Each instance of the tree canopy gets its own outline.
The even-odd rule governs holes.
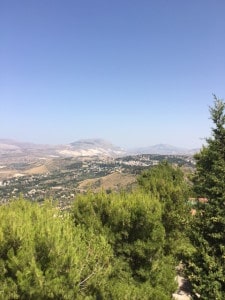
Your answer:
[[[87,296],[94,296],[106,283],[107,277],[111,269],[112,250],[104,237],[95,235],[91,229],[84,230],[78,226],[74,226],[70,218],[67,214],[62,215],[59,210],[53,207],[47,202],[42,206],[22,200],[18,200],[7,205],[0,206],[0,299],[79,299],[83,299]]]
[[[133,192],[107,193],[103,191],[96,194],[90,192],[84,195],[78,194],[72,206],[68,211],[61,211],[49,201],[39,204],[19,199],[0,207],[0,299],[95,299],[99,300],[112,299],[169,300],[177,285],[174,279],[176,274],[175,267],[181,254],[188,250],[189,242],[185,235],[190,208],[187,204],[188,190],[183,174],[179,168],[172,166],[165,162],[141,174],[138,179],[139,188]]]
[[[135,191],[134,193],[107,194],[103,192],[98,194],[89,194],[85,196],[80,196],[74,203],[72,212],[75,225],[81,224],[85,228],[93,228],[96,234],[101,234],[107,239],[112,248],[114,256],[113,265],[113,270],[109,278],[107,287],[102,293],[104,299],[170,299],[172,292],[176,289],[176,285],[174,281],[175,272],[173,259],[164,255],[165,235],[165,229],[162,223],[162,208],[160,203],[157,198],[142,192]]]
[[[214,106],[210,108],[210,114],[213,124],[212,132],[210,137],[206,139],[206,144],[199,153],[195,155],[196,163],[196,171],[193,178],[193,188],[197,198],[201,197],[205,197],[207,202],[205,203],[198,202],[196,210],[197,212],[193,220],[193,225],[190,237],[196,250],[194,254],[187,261],[187,272],[193,286],[195,292],[201,296],[201,299],[215,299],[220,300],[225,299],[225,209],[225,103],[214,95]]]
[[[172,254],[176,256],[180,259],[183,253],[189,250],[190,245],[186,233],[190,217],[190,207],[188,203],[189,191],[189,187],[187,182],[181,169],[172,165],[165,161],[156,166],[155,166],[150,169],[143,172],[138,178],[139,185],[147,192],[157,197],[162,207],[162,220],[166,234],[166,243],[164,249],[166,254]]]

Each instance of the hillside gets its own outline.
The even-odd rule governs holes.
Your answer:
[[[102,190],[102,189],[108,191],[118,191],[122,189],[126,189],[130,188],[135,185],[136,180],[136,176],[135,176],[131,174],[123,174],[116,172],[112,173],[103,177],[92,179],[87,179],[83,181],[78,184],[77,188],[81,193],[90,189],[91,191],[98,192]]]
[[[82,139],[65,146],[65,149],[60,150],[57,152],[61,155],[77,157],[78,156],[101,156],[116,157],[124,155],[126,153],[122,148],[115,146],[109,142],[102,139]]]
[[[157,144],[155,145],[146,147],[142,147],[131,150],[132,153],[139,154],[151,154],[170,155],[192,155],[199,151],[199,149],[189,149],[181,147],[177,147],[172,145],[164,144]]]
[[[149,154],[172,155],[192,155],[200,149],[188,149],[165,144],[159,144],[147,147],[142,147],[131,149],[124,149],[113,144],[105,140],[101,139],[82,139],[68,144],[56,145],[52,145],[38,144],[19,142],[12,140],[4,139],[0,139],[0,157],[1,161],[28,161],[40,159],[44,159],[58,157],[92,157],[96,156],[101,157],[120,157],[126,155]]]
[[[148,169],[162,161],[166,160],[172,164],[179,165],[189,173],[195,167],[192,156],[166,155],[146,155],[126,156],[118,158],[102,157],[100,158],[96,156],[90,157],[55,157],[16,161],[10,161],[1,166],[0,171],[0,196],[3,202],[13,198],[18,197],[21,193],[28,199],[41,201],[50,196],[55,199],[65,202],[72,200],[75,194],[92,189],[97,192],[101,189],[118,191],[120,189],[130,190],[134,183],[136,175],[140,174],[143,170]]]

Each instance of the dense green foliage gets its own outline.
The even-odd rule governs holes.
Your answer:
[[[173,167],[167,163],[161,163],[138,177],[139,189],[133,192],[109,193],[103,192],[96,194],[91,193],[77,196],[70,210],[64,212],[55,207],[48,201],[41,205],[19,199],[0,207],[0,299],[98,299],[124,299],[169,300],[177,285],[175,281],[175,266],[185,252],[189,253],[189,242],[185,235],[189,220],[190,209],[187,203],[188,189],[182,173],[179,168]]]
[[[84,230],[78,226],[74,227],[70,217],[64,214],[63,217],[59,211],[47,203],[41,206],[20,200],[7,205],[0,207],[0,299],[84,299],[84,296],[92,296],[97,295],[100,288],[106,284],[107,277],[111,269],[110,262],[112,255],[110,247],[103,236],[97,236],[90,230]]]
[[[212,136],[206,140],[208,144],[195,156],[196,162],[196,171],[193,180],[193,187],[197,197],[207,197],[207,203],[198,203],[196,208],[197,213],[193,219],[193,222],[191,238],[192,242],[196,249],[195,253],[187,261],[187,271],[195,292],[201,295],[201,299],[215,299],[220,300],[225,299],[225,209],[225,121],[225,103],[215,97],[214,107],[210,108],[211,118],[214,125],[212,129]]]
[[[156,196],[159,200],[162,207],[162,222],[166,233],[165,254],[172,254],[179,259],[182,259],[183,254],[191,250],[189,240],[186,234],[188,227],[190,216],[190,207],[188,203],[189,187],[184,177],[184,175],[181,169],[174,167],[166,162],[163,162],[149,170],[143,172],[141,176],[138,177],[138,182],[140,186],[144,188],[145,191]]]
[[[158,198],[147,193],[137,191],[133,193],[109,194],[104,193],[84,195],[77,198],[70,212],[62,212],[47,202],[41,205],[25,201],[21,199],[14,201],[9,204],[0,206],[0,299],[119,299],[136,299],[169,300],[176,287],[175,278],[175,261],[172,255],[165,255],[166,231],[162,221],[162,216],[164,209]]]
[[[109,278],[107,288],[103,291],[104,299],[170,299],[172,293],[176,287],[174,280],[175,275],[174,270],[173,260],[169,257],[164,256],[165,234],[165,230],[162,221],[162,210],[158,199],[143,193],[136,192],[129,194],[125,193],[117,194],[109,194],[101,193],[97,195],[90,194],[79,198],[74,204],[73,210],[73,216],[75,224],[83,224],[84,229],[93,228],[96,234],[101,234],[107,239],[113,250],[114,255],[113,270]]]

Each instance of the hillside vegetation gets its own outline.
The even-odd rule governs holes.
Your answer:
[[[137,179],[138,187],[132,191],[106,192],[102,190],[97,193],[90,192],[78,195],[69,210],[60,210],[53,201],[47,200],[40,205],[35,202],[25,201],[22,197],[0,206],[0,299],[98,299],[128,299],[170,300],[177,287],[175,279],[175,267],[182,261],[185,273],[192,285],[193,291],[193,298],[225,300],[225,269],[224,265],[225,251],[224,231],[225,227],[225,154],[225,103],[215,98],[215,105],[210,111],[215,127],[212,131],[212,136],[207,140],[207,144],[196,157],[196,170],[191,179],[191,185],[180,168],[166,162],[162,162],[139,175]],[[195,214],[191,214],[192,205],[189,201],[190,196],[197,198],[204,197],[204,203],[196,201]]]
[[[178,187],[180,183],[185,184],[181,172],[168,164],[164,163],[155,168],[159,173],[159,181],[166,175],[165,191],[158,190],[154,177],[148,179],[157,190],[146,190],[146,185],[133,192],[110,193],[100,192],[96,194],[90,193],[78,196],[69,212],[63,212],[47,201],[42,205],[28,202],[22,199],[7,204],[0,207],[0,213],[1,223],[0,227],[1,285],[1,291],[2,299],[159,299],[170,299],[172,292],[176,289],[175,276],[175,266],[181,253],[181,249],[186,241],[177,237],[177,232],[187,221],[187,193],[182,194]],[[167,200],[176,203],[176,210],[172,211],[165,204]],[[169,239],[176,239],[177,247],[170,247]],[[166,226],[166,217],[171,222],[171,226]],[[145,173],[138,179],[146,181]],[[167,196],[163,198],[166,190]],[[175,196],[177,191],[180,196]]]

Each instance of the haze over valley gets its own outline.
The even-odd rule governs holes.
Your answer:
[[[101,189],[118,191],[122,189],[131,189],[135,185],[136,177],[141,171],[157,164],[161,161],[166,160],[173,163],[185,166],[191,170],[194,166],[194,161],[192,155],[194,150],[189,150],[161,144],[146,148],[141,148],[130,150],[126,150],[114,145],[109,142],[102,139],[84,139],[65,145],[41,145],[30,143],[20,142],[4,139],[0,139],[0,195],[3,202],[17,197],[22,193],[26,198],[41,201],[50,196],[59,201],[64,205],[73,199],[77,193],[84,192],[90,189],[97,191]]]

